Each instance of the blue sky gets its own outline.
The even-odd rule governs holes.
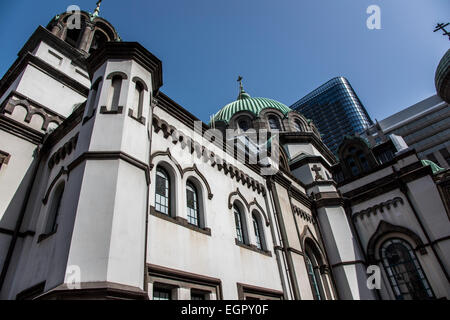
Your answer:
[[[437,22],[450,22],[450,0],[206,0],[104,0],[99,14],[114,25],[124,41],[138,41],[163,61],[163,92],[207,123],[210,116],[227,103],[236,99],[238,91],[237,76],[243,75],[245,89],[253,96],[269,97],[290,105],[326,81],[336,76],[345,76],[351,83],[372,118],[380,120],[435,93],[434,74],[439,60],[450,46],[448,38],[432,31]],[[54,15],[63,11],[71,4],[78,4],[82,10],[93,12],[96,0],[84,0],[32,1],[0,1],[0,36],[4,44],[0,53],[0,74],[4,74],[16,58],[17,53],[39,24],[45,26]],[[366,8],[374,3],[381,8],[381,30],[368,30]]]

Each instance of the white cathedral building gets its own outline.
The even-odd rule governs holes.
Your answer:
[[[339,160],[325,147],[314,124],[282,103],[266,98],[251,97],[241,86],[237,99],[217,111],[209,126],[162,93],[162,62],[138,43],[122,41],[111,24],[99,16],[98,6],[94,14],[81,11],[81,29],[68,27],[69,13],[58,14],[45,28],[39,26],[20,51],[17,59],[0,81],[0,299],[293,299],[297,300],[378,299],[448,299],[450,295],[449,277],[450,259],[450,173],[429,162],[419,160],[414,150],[406,146],[400,137],[383,135],[381,131],[362,137],[347,137],[339,150]],[[270,143],[252,148],[240,142],[253,129],[259,132],[266,129],[271,137]],[[249,158],[255,150],[268,149],[268,157],[251,162]],[[380,277],[378,289],[368,285],[368,279],[378,269]],[[230,129],[239,134],[234,139],[216,138]]]

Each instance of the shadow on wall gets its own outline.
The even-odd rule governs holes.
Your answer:
[[[8,290],[6,287],[5,279],[2,278],[6,276],[4,269],[11,265],[11,261],[17,258],[17,251],[8,259],[8,251],[10,250],[10,246],[13,240],[13,235],[17,225],[17,223],[21,214],[25,209],[27,195],[30,193],[35,174],[36,169],[38,165],[38,160],[35,158],[24,175],[22,180],[9,204],[0,220],[0,284],[4,283],[0,289],[0,298],[7,298],[5,295]],[[17,238],[15,248],[19,248],[23,244],[25,237],[24,231],[30,231],[28,230],[20,230],[21,232]]]
[[[367,300],[372,300],[377,299],[377,293],[373,290],[368,289],[367,284],[367,277],[366,270],[367,266],[360,263],[334,268],[330,265],[336,285],[336,289],[341,300],[350,300],[354,299]],[[335,241],[324,241],[327,243],[328,255],[329,257],[334,256],[339,260],[337,261],[348,262],[341,257]],[[353,248],[353,257],[359,257],[364,256],[362,252],[357,252],[358,246],[356,239],[352,236]],[[344,272],[344,268],[356,268],[356,275],[356,279],[348,278]],[[329,225],[323,225],[323,232],[331,232],[331,229]],[[355,284],[357,286],[352,290],[351,284]],[[355,290],[356,292],[352,294]]]

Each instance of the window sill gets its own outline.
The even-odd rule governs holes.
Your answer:
[[[209,228],[203,228],[190,224],[186,219],[179,217],[173,217],[157,211],[156,210],[152,205],[150,208],[150,214],[154,216],[162,219],[176,224],[185,227],[189,229],[206,235],[211,236],[211,229]]]
[[[235,244],[240,247],[243,248],[259,253],[267,256],[272,257],[272,255],[270,251],[262,250],[263,249],[258,249],[255,245],[251,244],[249,245],[241,242],[237,240],[239,239],[235,238]]]
[[[145,125],[146,118],[142,116],[140,117],[135,117],[133,114],[133,110],[131,109],[129,109],[128,116],[138,122],[143,125]]]
[[[113,110],[107,110],[106,106],[102,106],[100,109],[100,113],[103,114],[121,114],[123,110],[123,108],[122,106],[118,106],[117,109]]]

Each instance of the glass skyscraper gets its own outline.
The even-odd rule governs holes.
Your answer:
[[[337,155],[337,151],[340,144],[345,135],[351,135],[361,132],[373,123],[366,110],[346,78],[342,77],[337,77],[330,80],[293,104],[291,108],[299,112],[314,122],[320,132],[323,141],[334,154]]]

